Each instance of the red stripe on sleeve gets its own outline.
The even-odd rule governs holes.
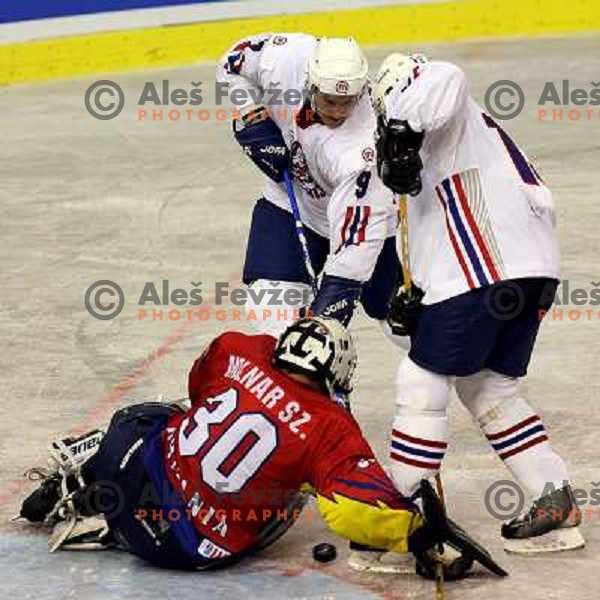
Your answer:
[[[435,189],[443,208],[446,222],[447,230],[449,234],[450,240],[464,275],[470,288],[473,289],[476,287],[456,238],[450,224],[447,211],[447,207],[440,192],[439,185]]]
[[[459,199],[468,223],[472,231],[485,262],[495,283],[501,280],[492,258],[471,211],[462,183],[460,176],[457,174],[451,176],[458,194]]]
[[[342,244],[347,241],[347,233],[348,227],[353,217],[354,211],[354,207],[347,207],[346,214],[341,234],[341,238]]]
[[[341,250],[345,243],[347,238],[347,231],[350,224],[352,220],[354,212],[354,207],[350,206],[346,208],[346,213],[341,233],[341,242],[337,249],[335,250],[334,254],[337,254]]]
[[[364,241],[365,241],[367,224],[371,213],[371,206],[363,206],[363,217],[359,228],[358,239],[357,245]]]

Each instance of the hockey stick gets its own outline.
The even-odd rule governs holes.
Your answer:
[[[301,217],[298,204],[292,182],[288,171],[284,169],[283,176],[285,185],[295,221],[297,237],[301,247],[304,260],[305,267],[309,277],[310,283],[314,297],[316,298],[318,291],[318,281],[311,262],[304,226]],[[350,410],[348,401],[345,394],[336,391],[335,396],[338,403]]]
[[[406,289],[410,289],[412,286],[412,278],[410,270],[409,255],[409,245],[407,219],[407,203],[406,194],[400,196],[399,203],[399,224],[401,228],[402,267],[403,273],[403,284]]]
[[[399,200],[399,223],[401,230],[401,240],[402,262],[403,279],[404,289],[409,290],[412,286],[412,276],[410,270],[409,241],[408,232],[407,209],[407,201],[406,194],[402,194]],[[436,575],[436,600],[443,600],[445,595],[444,590],[443,567],[441,561],[437,564]],[[435,477],[437,491],[440,501],[442,507],[445,513],[445,496],[441,476],[438,472]],[[441,545],[440,552],[444,549]]]
[[[292,182],[288,171],[284,169],[283,174],[284,181],[293,215],[295,220],[296,233],[301,247],[305,266],[309,277],[310,283],[315,298],[318,290],[317,280],[310,257],[304,226],[301,217],[298,204]]]
[[[409,290],[412,286],[412,277],[410,269],[409,244],[407,214],[407,200],[406,195],[401,195],[399,202],[399,224],[401,228],[402,269],[403,271],[403,282],[405,289]],[[440,474],[439,473],[435,476],[437,492],[442,505],[445,510],[445,499],[443,486]]]

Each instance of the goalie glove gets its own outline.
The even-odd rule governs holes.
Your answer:
[[[434,579],[437,565],[441,562],[444,570],[444,577],[449,580],[465,577],[475,560],[497,576],[508,576],[507,572],[494,561],[489,552],[474,540],[458,525],[446,516],[445,511],[430,482],[423,479],[418,494],[422,501],[425,525],[413,533],[409,538],[409,549],[415,556],[417,560],[417,573],[424,577]],[[446,545],[455,550],[449,556],[445,557],[445,552],[438,551]]]
[[[275,122],[269,115],[267,109],[262,106],[254,106],[243,114],[241,119],[233,121],[233,129],[236,140],[242,147],[245,153],[263,173],[278,184],[283,181],[283,173],[288,167],[290,156],[281,131]]]
[[[412,336],[416,331],[423,308],[422,299],[425,293],[419,288],[413,284],[408,289],[403,285],[399,288],[391,302],[387,320],[393,334],[399,336]]]

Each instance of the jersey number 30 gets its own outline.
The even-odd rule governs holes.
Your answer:
[[[204,482],[219,493],[237,493],[252,478],[277,447],[277,429],[262,413],[244,413],[233,421],[204,455],[200,462]],[[191,418],[187,418],[182,422],[179,433],[179,450],[181,456],[193,456],[200,452],[210,439],[210,426],[222,423],[225,419],[235,411],[238,405],[238,391],[231,388],[225,392],[207,400],[208,406],[215,407],[212,411],[205,407],[199,407]],[[234,465],[225,467],[225,463],[230,463],[232,456],[244,442],[244,452],[239,451],[240,457]]]

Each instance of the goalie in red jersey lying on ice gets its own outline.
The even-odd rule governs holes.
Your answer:
[[[227,566],[277,540],[298,518],[306,499],[300,488],[315,494],[319,511],[331,530],[347,539],[378,548],[416,553],[423,574],[430,574],[437,559],[434,548],[442,540],[458,549],[460,557],[447,565],[447,575],[464,575],[476,559],[500,575],[504,572],[463,531],[447,521],[427,481],[422,486],[423,515],[416,505],[397,491],[374,456],[351,413],[335,399],[350,390],[357,359],[352,340],[341,324],[329,318],[302,319],[288,327],[278,340],[270,336],[228,332],[217,337],[194,364],[189,375],[190,408],[158,403],[142,403],[117,411],[99,445],[82,443],[82,439],[57,441],[52,445],[55,469],[45,473],[41,486],[24,501],[20,516],[53,526],[51,549],[90,541],[117,546],[162,567],[207,569]],[[96,441],[101,434],[96,431],[86,435]]]

